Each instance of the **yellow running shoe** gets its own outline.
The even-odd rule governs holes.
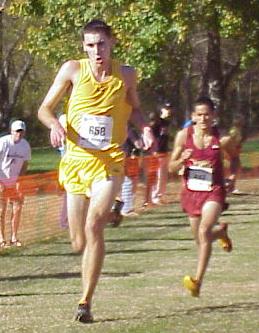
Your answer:
[[[228,228],[228,224],[224,223],[222,223],[220,224],[223,230],[225,230],[225,234],[226,236],[218,240],[219,243],[222,249],[227,252],[231,252],[233,248],[232,242],[230,238],[228,237],[227,232]]]
[[[195,297],[199,297],[200,289],[200,285],[195,279],[190,276],[185,276],[183,280],[183,284],[185,288],[189,290],[191,292],[191,296]]]

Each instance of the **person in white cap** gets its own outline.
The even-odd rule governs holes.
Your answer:
[[[11,125],[11,133],[0,138],[0,250],[8,246],[5,237],[5,227],[7,207],[8,203],[12,204],[11,223],[11,232],[10,245],[15,246],[21,246],[20,242],[17,238],[17,234],[20,222],[21,213],[23,201],[23,197],[21,193],[18,189],[19,188],[18,177],[26,173],[28,162],[31,158],[31,148],[28,142],[24,137],[25,136],[26,126],[24,122],[20,120],[15,120]]]

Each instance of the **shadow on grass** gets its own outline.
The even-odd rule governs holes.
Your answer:
[[[167,211],[166,215],[160,214],[160,213],[149,215],[141,215],[140,218],[141,222],[143,220],[151,220],[149,219],[158,220],[165,220],[182,219],[187,219],[187,215],[183,214],[179,215],[174,215],[174,213],[170,214],[169,215]]]
[[[76,253],[71,252],[67,253],[58,252],[48,253],[33,253],[28,254],[24,253],[20,253],[17,251],[15,251],[15,252],[8,249],[1,253],[2,258],[3,257],[7,257],[9,256],[13,258],[18,258],[33,257],[37,258],[38,257],[57,257],[61,256],[76,257],[81,255]]]
[[[241,193],[237,193],[233,194],[235,193],[230,194],[231,199],[232,198],[234,197],[236,198],[246,196],[250,196],[254,197],[259,196],[259,194],[257,193],[250,192],[252,193],[246,192],[239,192]]]
[[[246,302],[242,303],[238,303],[227,305],[216,306],[200,307],[195,308],[185,311],[181,310],[174,312],[176,313],[161,315],[154,315],[153,318],[160,319],[166,319],[174,317],[183,316],[189,316],[192,314],[204,314],[213,312],[228,313],[232,313],[244,311],[254,311],[259,310],[259,303],[253,302]],[[96,323],[113,322],[120,321],[139,320],[143,320],[143,316],[134,316],[130,317],[126,317],[110,318],[95,320],[93,324]]]
[[[193,238],[137,238],[133,239],[127,238],[129,239],[108,239],[107,238],[106,243],[115,243],[132,242],[140,242],[157,241],[161,242],[166,241],[193,241]]]
[[[75,295],[79,293],[77,292],[64,292],[60,291],[62,292],[43,292],[19,293],[12,293],[0,294],[0,298],[18,297],[25,297],[38,296],[42,296],[47,295],[45,296],[60,295]],[[6,305],[8,306],[12,305],[16,306],[17,304],[18,303],[12,304],[2,304],[0,303],[1,307],[2,305]]]
[[[189,224],[187,223],[164,224],[158,224],[160,223],[152,224],[144,222],[142,225],[142,221],[139,221],[139,224],[135,224],[135,220],[133,224],[124,225],[123,222],[121,226],[123,228],[128,228],[126,229],[133,228],[135,229],[140,228],[180,228],[189,227]]]
[[[80,278],[80,276],[81,276],[79,272],[61,272],[63,273],[47,274],[30,275],[26,275],[14,276],[0,278],[0,281],[13,281],[28,280],[47,279],[63,279]]]
[[[259,310],[259,303],[257,302],[245,302],[241,303],[236,303],[225,305],[214,306],[200,307],[194,308],[186,311],[184,312],[188,315],[195,313],[201,313],[220,312],[230,313],[237,312],[243,310]]]
[[[79,272],[63,272],[61,273],[48,274],[30,275],[25,275],[6,277],[0,278],[1,283],[2,282],[7,281],[9,282],[14,281],[31,280],[35,280],[40,279],[38,280],[45,279],[66,279],[81,278],[81,273]],[[130,277],[133,275],[141,274],[144,273],[140,271],[126,272],[105,272],[105,271],[100,274],[104,277],[114,278],[123,277]],[[9,295],[7,294],[0,294],[0,297],[6,297]],[[15,296],[14,294],[10,294],[9,296]]]
[[[141,253],[158,252],[170,252],[187,251],[190,249],[184,248],[180,249],[178,248],[176,249],[140,249],[124,250],[112,251],[108,251],[107,250],[106,255],[117,254],[134,254]]]
[[[51,253],[37,253],[29,254],[14,252],[10,252],[7,250],[6,252],[2,253],[1,254],[2,257],[6,257],[10,256],[12,258],[22,258],[29,257],[34,258],[38,258],[57,257],[65,256],[69,257],[70,256],[79,257],[82,255],[81,254],[70,252],[72,253],[61,253],[57,252]],[[135,254],[139,253],[158,252],[164,252],[181,251],[185,251],[189,250],[187,248],[183,248],[179,249],[179,248],[172,249],[165,248],[167,249],[140,249],[122,250],[106,251],[106,255],[119,254]],[[122,239],[107,240],[106,243],[118,243],[131,242],[154,241],[168,241],[172,240],[179,241],[190,241],[194,240],[190,238],[182,239],[173,238],[171,239],[162,239],[164,240],[158,239],[132,239],[120,240]],[[1,277],[0,280],[1,282]]]
[[[243,212],[243,215],[249,215],[250,212],[250,215],[257,215],[259,211],[259,209],[255,209],[254,206],[251,210],[251,207],[245,208],[246,207],[241,207],[243,208],[235,209],[234,208],[228,211],[228,212],[232,213],[236,215],[239,215],[241,211],[241,215]]]

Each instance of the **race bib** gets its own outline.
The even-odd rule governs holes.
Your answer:
[[[81,120],[81,124],[79,132],[79,141],[78,143],[80,147],[94,149],[98,150],[107,149],[111,143],[112,134],[113,122],[112,118],[107,116],[99,116],[84,114]]]
[[[213,179],[213,177],[212,168],[195,166],[190,166],[188,169],[187,189],[194,191],[208,191],[206,192],[212,191]]]

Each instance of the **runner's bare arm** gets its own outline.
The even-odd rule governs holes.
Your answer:
[[[178,132],[175,139],[174,146],[171,156],[169,164],[169,171],[171,172],[175,172],[179,171],[182,167],[185,160],[191,157],[192,151],[191,149],[184,149],[184,146],[186,141],[187,133],[186,129],[183,129]]]
[[[57,105],[61,100],[64,95],[68,90],[75,80],[79,70],[79,65],[78,61],[68,61],[61,67],[54,81],[42,103],[38,111],[38,117],[41,122],[46,126],[51,129],[50,136],[51,143],[54,147],[61,146],[61,145],[65,138],[65,132],[63,128],[59,122],[55,114],[55,109]]]
[[[129,122],[135,126],[140,130],[143,131],[143,135],[144,149],[149,149],[153,144],[155,140],[151,129],[148,125],[140,109],[140,104],[139,97],[137,91],[137,77],[135,69],[131,67],[125,66],[124,65],[123,70],[125,82],[127,89],[127,101],[132,107],[132,112],[130,117]]]
[[[234,188],[234,185],[238,171],[240,168],[240,159],[238,155],[236,155],[235,143],[233,139],[229,136],[223,136],[220,141],[221,147],[224,152],[228,155],[230,163],[230,175],[228,176],[228,180],[229,180],[233,183],[228,186],[230,191],[231,191],[231,188]]]

